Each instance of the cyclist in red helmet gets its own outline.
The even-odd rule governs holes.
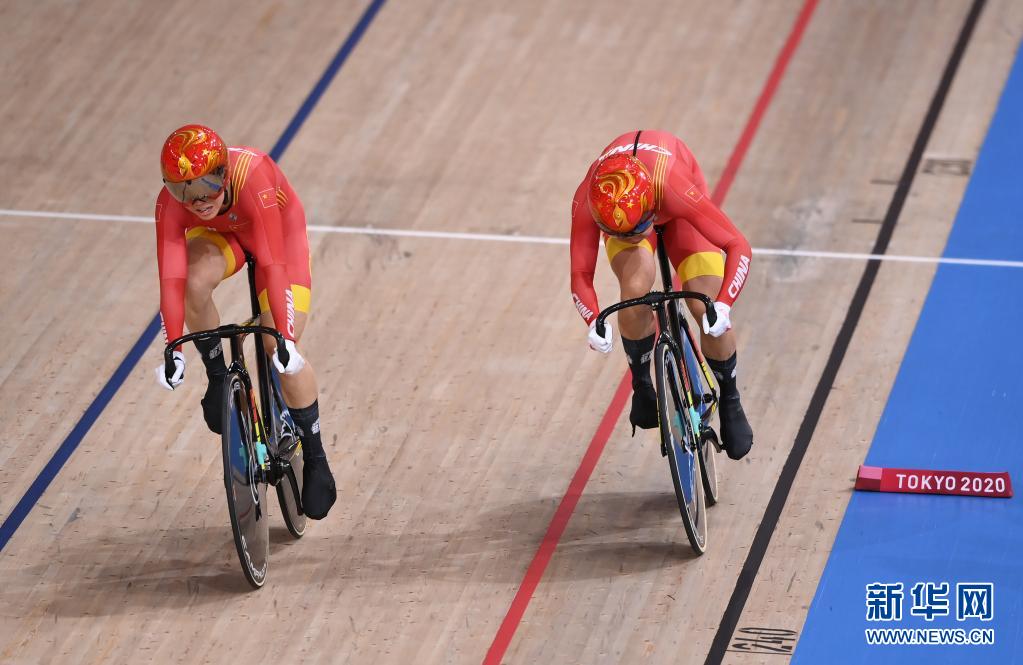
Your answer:
[[[264,335],[264,342],[280,375],[282,392],[301,437],[304,461],[302,501],[305,514],[314,519],[324,518],[337,498],[334,481],[322,443],[318,407],[318,390],[314,371],[296,347],[306,324],[311,292],[310,261],[303,205],[276,163],[265,153],[248,147],[228,147],[214,131],[202,125],[187,125],[174,131],[167,139],[160,155],[164,186],[158,196],[155,212],[162,320],[167,340],[181,336],[185,323],[193,331],[218,328],[221,319],[211,296],[216,285],[244,267],[246,251],[256,260],[256,286],[265,325],[275,326],[285,337],[290,358],[286,366],[278,360],[275,343]],[[209,380],[201,405],[209,429],[221,433],[223,382],[227,371],[220,340],[195,341]],[[162,363],[157,370],[157,382],[171,391],[184,381],[185,358],[180,349],[174,352],[175,372],[168,376]]]
[[[620,299],[640,297],[651,291],[656,275],[652,226],[663,225],[666,249],[684,289],[702,292],[713,299],[718,322],[709,327],[702,303],[687,301],[691,311],[702,326],[701,348],[720,385],[721,443],[733,460],[746,456],[753,444],[753,433],[742,407],[736,383],[736,341],[730,318],[731,308],[746,282],[751,260],[751,247],[744,236],[710,198],[705,180],[693,155],[681,140],[668,132],[642,130],[621,135],[603,150],[578,187],[573,202],[571,240],[571,289],[576,308],[589,326],[589,346],[603,353],[610,353],[614,338],[609,324],[603,337],[596,333],[595,322],[599,308],[593,280],[601,236],[612,269],[620,284]],[[632,370],[633,397],[630,421],[636,428],[655,428],[658,424],[656,397],[649,368],[654,342],[654,318],[650,309],[630,308],[617,313],[622,343]]]

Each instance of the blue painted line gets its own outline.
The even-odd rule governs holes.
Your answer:
[[[381,7],[386,0],[373,0],[338,51],[319,80],[288,125],[281,136],[268,154],[276,161],[280,158],[310,113],[329,86],[335,76],[356,46]]]
[[[158,313],[150,322],[109,379],[30,486],[0,527],[0,553],[4,549],[14,534],[87,434],[157,336],[160,330],[160,318]],[[276,162],[280,158],[366,30],[385,0],[373,0],[347,38],[312,91],[298,110],[269,154]]]
[[[139,361],[160,330],[160,319],[157,315],[151,321],[106,383],[22,497],[0,527],[0,552],[3,549],[57,474],[61,469]]]
[[[937,271],[865,462],[874,466],[981,471],[1009,471],[1016,485],[1017,498],[1003,499],[856,492],[851,499],[813,601],[792,664],[801,665],[822,663],[919,664],[1023,663],[1023,568],[1018,561],[1023,548],[1023,451],[1020,414],[1023,408],[1023,355],[1019,351],[1019,331],[1023,326],[1023,309],[1019,306],[1023,277],[1017,271],[941,265]],[[1023,258],[1023,187],[1019,186],[1019,155],[1023,154],[1023,53],[1018,53],[944,251],[945,256],[969,255],[1004,258]],[[993,629],[994,645],[869,645],[867,629],[924,629]],[[868,621],[868,584],[902,584],[899,620]],[[991,619],[956,617],[961,604],[956,584],[992,583],[993,602]],[[912,588],[919,583],[949,584],[948,595],[920,605],[913,597]],[[929,606],[940,611],[930,622],[921,613]]]

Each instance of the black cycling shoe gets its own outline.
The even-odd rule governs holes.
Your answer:
[[[209,429],[214,433],[218,435],[222,433],[223,391],[226,374],[215,374],[207,376],[209,380],[206,392],[201,401],[203,415]]]
[[[722,446],[731,459],[738,460],[748,454],[753,444],[753,435],[751,427],[745,415],[738,396],[722,398],[719,405],[720,421],[720,430]]]
[[[304,514],[311,519],[317,520],[324,519],[336,500],[336,491],[334,479],[325,456],[309,457],[304,459],[303,473],[302,506]]]
[[[632,399],[632,409],[630,415],[630,421],[634,428],[649,429],[657,428],[659,423],[656,393],[652,384],[644,382],[634,386],[634,391]]]

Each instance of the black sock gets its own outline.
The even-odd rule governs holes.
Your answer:
[[[640,384],[652,384],[652,379],[650,373],[650,364],[655,336],[652,334],[646,338],[638,340],[633,340],[622,337],[622,342],[632,373],[633,386]]]
[[[227,370],[224,357],[222,344],[219,338],[207,339],[195,340],[194,343],[206,368],[207,376],[221,375],[226,374]]]
[[[305,457],[325,457],[320,431],[318,400],[310,405],[300,409],[288,408],[300,436]]]
[[[720,397],[724,398],[731,397],[738,397],[739,393],[737,388],[736,379],[736,374],[737,354],[733,353],[727,360],[718,360],[707,357],[707,361],[717,380],[720,390]]]

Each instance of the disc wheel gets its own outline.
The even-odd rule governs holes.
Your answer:
[[[662,445],[666,451],[677,501],[686,533],[695,552],[700,555],[706,550],[707,540],[706,504],[699,442],[695,436],[690,413],[682,398],[679,369],[671,345],[666,342],[658,344],[655,358],[657,379],[658,404]]]
[[[717,448],[717,436],[713,429],[705,427],[700,438],[700,443],[702,478],[705,492],[705,499],[707,506],[712,506],[717,503],[719,496],[719,488],[716,468]]]
[[[266,491],[267,487],[260,461],[250,389],[238,371],[228,372],[224,386],[222,447],[226,495],[235,543],[242,569],[248,582],[255,588],[259,588],[265,583],[269,556],[269,536]]]
[[[303,483],[303,459],[301,442],[297,434],[297,430],[283,399],[278,372],[268,357],[267,366],[272,380],[270,405],[272,410],[276,446],[273,464],[279,464],[283,474],[276,486],[276,491],[283,518],[288,530],[294,538],[300,538],[305,534],[307,519],[302,509],[301,498]]]
[[[280,453],[281,461],[288,464],[284,476],[277,485],[277,496],[288,531],[296,538],[303,537],[307,524],[307,519],[301,508],[301,494],[303,483],[303,461],[301,444],[298,438],[293,433],[284,435],[280,440]]]
[[[701,420],[699,432],[702,476],[707,507],[717,503],[719,496],[719,489],[716,465],[716,454],[721,450],[716,432],[711,427],[709,421],[712,415],[712,404],[703,402],[703,396],[710,392],[705,384],[705,377],[687,331],[680,330],[679,335],[687,371],[692,384],[692,401],[696,404]],[[684,320],[683,307],[677,302],[679,321]]]

